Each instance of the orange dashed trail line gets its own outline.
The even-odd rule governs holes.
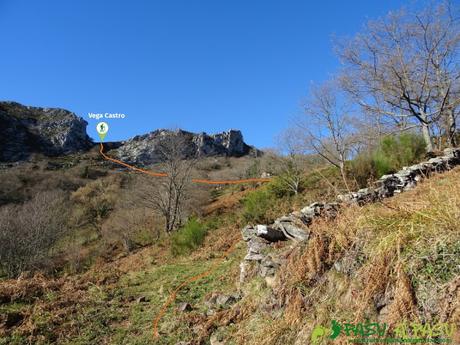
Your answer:
[[[268,182],[272,179],[268,178],[247,178],[249,179],[231,180],[219,180],[197,179],[192,179],[192,182],[202,184],[216,185],[229,184],[238,184],[256,182]],[[151,176],[158,177],[165,177],[168,175],[165,173],[161,173],[155,172],[137,167],[126,163],[122,161],[112,158],[108,156],[104,153],[104,148],[103,143],[100,143],[100,154],[107,160],[117,164],[121,165],[130,169],[134,171],[140,172]]]
[[[165,314],[168,308],[175,300],[179,291],[184,287],[194,282],[204,278],[213,273],[216,269],[226,258],[229,255],[234,251],[239,241],[237,241],[225,251],[218,261],[216,261],[207,271],[191,277],[184,281],[171,292],[168,298],[161,308],[153,322],[153,336],[158,339],[159,333],[158,329],[159,323]],[[248,178],[250,179],[232,180],[219,180],[197,179],[192,179],[192,182],[196,183],[213,185],[230,184],[238,184],[254,182],[267,182],[271,180],[270,178]],[[100,143],[100,154],[107,160],[135,171],[155,177],[166,177],[167,173],[159,173],[137,167],[107,156],[104,152],[104,147],[102,143]]]
[[[156,317],[153,321],[153,336],[158,339],[159,333],[158,329],[159,323],[162,318],[165,314],[168,308],[175,300],[179,291],[184,287],[194,282],[204,278],[208,276],[214,272],[217,268],[236,248],[236,246],[240,241],[236,241],[233,245],[228,248],[220,258],[220,259],[213,264],[208,270],[197,275],[191,277],[184,281],[171,292],[168,298],[161,308]]]

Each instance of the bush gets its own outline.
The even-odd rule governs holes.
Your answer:
[[[261,173],[261,167],[260,160],[255,159],[252,163],[246,170],[245,173],[245,177],[248,178],[256,178],[260,177]]]
[[[176,232],[172,236],[172,243],[171,248],[173,255],[181,255],[189,253],[199,247],[204,241],[207,231],[207,227],[201,223],[195,218],[192,218],[187,221],[187,223],[183,226]]]
[[[150,210],[146,208],[134,208],[122,203],[122,206],[114,210],[108,219],[103,223],[101,232],[103,237],[107,243],[121,243],[125,251],[129,253],[138,245],[150,244],[159,239],[160,235],[160,228],[156,225],[154,221],[156,218]]]
[[[220,187],[219,187],[212,189],[210,192],[210,196],[211,200],[215,200],[220,197],[223,193],[223,189]]]
[[[269,190],[272,194],[278,198],[280,198],[292,196],[302,192],[305,188],[304,178],[300,172],[297,174],[292,174],[288,172],[285,172],[280,175],[273,178],[267,186]]]
[[[22,272],[28,270],[34,270],[44,266],[49,257],[50,252],[54,245],[66,234],[67,228],[67,214],[68,207],[66,197],[63,192],[56,192],[40,192],[32,199],[20,205],[4,206],[0,209],[0,269],[9,277],[16,277]]]
[[[284,180],[279,176],[276,176],[272,178],[272,179],[268,184],[267,186],[270,192],[280,198],[282,197],[291,195],[291,192],[288,187]]]
[[[349,177],[354,179],[358,186],[358,188],[363,188],[368,186],[370,182],[376,180],[377,178],[374,166],[372,155],[369,153],[363,153],[358,155],[355,159],[350,162],[350,172],[348,175]]]
[[[76,203],[74,210],[77,223],[85,224],[89,224],[100,233],[101,229],[102,221],[107,218],[114,208],[118,197],[118,194],[122,184],[122,178],[117,175],[102,179],[98,179],[89,183],[72,193],[72,201]]]
[[[267,214],[276,196],[268,189],[259,189],[248,194],[243,200],[243,217],[246,222],[262,223],[267,221]]]
[[[419,135],[411,133],[405,133],[397,136],[393,136],[385,137],[380,143],[378,149],[374,152],[373,159],[376,173],[379,176],[389,173],[395,172],[403,166],[412,164],[421,159],[425,153],[425,143],[422,137]]]
[[[420,135],[413,133],[404,133],[397,135],[384,137],[375,149],[369,152],[358,155],[351,163],[352,174],[360,187],[366,186],[370,180],[374,180],[386,174],[393,173],[405,166],[415,163],[423,158],[425,151],[425,144],[423,139]]]

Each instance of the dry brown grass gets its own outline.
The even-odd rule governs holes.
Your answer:
[[[441,311],[439,317],[441,322],[447,322],[449,321],[456,325],[456,331],[454,332],[453,343],[460,344],[460,276],[458,276],[446,285],[444,292],[440,297]]]
[[[310,227],[312,234],[308,244],[297,245],[286,253],[286,261],[277,275],[274,293],[282,308],[282,313],[276,316],[267,315],[243,320],[239,327],[247,331],[244,344],[263,344],[293,343],[300,344],[300,340],[309,341],[309,333],[315,324],[328,325],[331,319],[359,322],[368,319],[392,324],[405,320],[421,321],[433,319],[420,306],[417,287],[428,283],[420,271],[426,268],[420,266],[423,259],[435,252],[439,246],[450,246],[460,242],[460,184],[456,182],[460,177],[460,167],[451,171],[424,181],[416,189],[387,200],[383,203],[342,209],[337,218],[332,220],[319,220]],[[450,271],[445,273],[446,268],[439,272],[435,270],[430,279],[436,288],[432,290],[432,298],[437,302],[436,309],[440,311],[435,319],[460,325],[460,302],[459,267],[447,266]],[[337,272],[334,267],[335,262],[342,263],[342,268],[351,265],[345,271]],[[254,331],[255,323],[265,330],[261,333]],[[346,343],[344,339],[338,339],[333,344]],[[292,333],[299,335],[292,339]],[[450,280],[444,285],[444,279]]]
[[[426,284],[420,275],[422,258],[434,251],[441,244],[454,244],[460,241],[460,186],[457,182],[460,177],[460,168],[448,173],[431,178],[412,191],[388,200],[381,204],[344,208],[336,219],[319,219],[310,227],[312,237],[308,243],[292,246],[285,244],[280,251],[285,257],[285,263],[278,273],[273,291],[262,281],[250,282],[254,285],[247,289],[245,297],[231,308],[220,311],[210,317],[196,313],[182,314],[181,320],[191,327],[198,326],[200,337],[195,343],[205,342],[214,331],[224,329],[226,340],[245,345],[308,344],[311,331],[316,324],[328,325],[332,319],[360,322],[366,318],[394,323],[404,318],[421,321],[425,317],[415,283]],[[39,299],[24,313],[24,322],[17,328],[20,332],[31,336],[30,340],[39,343],[36,318],[52,312],[53,331],[59,340],[79,332],[72,320],[81,310],[75,307],[75,300],[87,309],[95,300],[93,292],[108,291],[115,285],[120,275],[134,270],[142,270],[151,266],[153,261],[160,265],[171,259],[166,245],[140,249],[132,255],[101,263],[85,275],[50,280],[40,276],[23,280],[11,280],[0,283],[0,301],[4,298],[34,302],[37,296],[58,295],[51,300]],[[460,324],[460,273],[454,269],[452,274],[446,275],[446,283],[434,277],[432,295],[436,301],[440,321]],[[225,251],[233,243],[241,239],[240,228],[226,225],[210,232],[202,248],[186,259],[192,263],[206,261]],[[238,269],[237,264],[226,272],[227,278],[237,279]],[[376,306],[376,299],[384,300],[383,310]],[[337,272],[334,263],[341,263],[343,269]],[[101,297],[99,308],[108,303]],[[332,344],[347,343],[342,338]]]
[[[359,303],[357,307],[355,321],[363,319],[366,314],[369,313],[369,305],[371,304],[374,297],[379,294],[384,294],[387,287],[390,282],[390,278],[392,267],[393,256],[389,253],[386,255],[378,256],[374,258],[359,271],[357,279],[361,287],[357,295],[357,299]]]
[[[82,276],[66,277],[53,279],[37,274],[31,277],[0,281],[0,300],[4,302],[17,303],[30,303],[26,308],[22,308],[19,313],[22,319],[20,323],[11,328],[4,324],[0,324],[0,335],[5,336],[14,331],[16,335],[26,337],[30,343],[39,344],[47,343],[51,339],[44,337],[43,326],[52,331],[52,338],[56,341],[65,339],[77,335],[79,330],[74,318],[83,308],[96,306],[92,290],[102,291],[113,287],[120,277],[120,272],[110,267],[96,267]],[[98,302],[102,308],[104,301]],[[41,321],[46,319],[46,325]]]
[[[384,320],[391,326],[402,320],[416,320],[417,318],[416,301],[414,291],[410,280],[408,276],[404,270],[401,265],[397,265],[396,272],[397,276],[395,285],[394,298],[392,302],[389,307],[388,315]]]
[[[244,197],[246,195],[250,192],[254,190],[254,188],[249,188],[242,191],[233,191],[228,194],[225,194],[221,196],[214,201],[209,204],[210,205],[205,206],[203,211],[204,215],[209,215],[214,213],[219,214],[230,211],[239,206],[241,201]]]

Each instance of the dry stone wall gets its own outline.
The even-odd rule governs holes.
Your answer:
[[[336,200],[328,203],[316,202],[300,210],[279,218],[273,224],[267,225],[246,226],[242,231],[242,236],[248,247],[248,252],[240,266],[240,283],[244,283],[247,279],[251,268],[255,268],[259,275],[266,278],[273,277],[281,263],[279,258],[268,253],[271,244],[281,241],[308,241],[310,234],[308,228],[315,217],[335,217],[340,207],[349,204],[355,204],[362,205],[384,199],[414,188],[418,182],[434,173],[447,171],[460,164],[460,148],[450,148],[445,150],[443,155],[415,165],[404,168],[396,173],[382,176],[373,186],[337,196]]]

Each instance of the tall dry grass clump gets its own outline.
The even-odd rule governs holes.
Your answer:
[[[284,253],[285,260],[276,277],[274,293],[282,311],[270,324],[265,335],[270,334],[270,344],[279,343],[276,339],[286,339],[297,333],[300,339],[308,339],[307,334],[315,324],[329,324],[332,319],[353,322],[363,322],[367,319],[387,323],[391,326],[404,320],[459,323],[460,308],[458,303],[460,291],[458,281],[460,274],[460,184],[456,182],[460,177],[460,169],[458,168],[445,174],[436,176],[423,182],[414,190],[372,205],[347,207],[341,210],[337,218],[317,220],[310,227],[310,238],[308,242],[298,244]]]
[[[406,319],[415,319],[417,316],[416,300],[415,295],[412,284],[408,275],[403,269],[400,264],[396,269],[396,279],[394,295],[394,299],[392,303],[389,308],[388,316],[386,321],[391,325]]]

